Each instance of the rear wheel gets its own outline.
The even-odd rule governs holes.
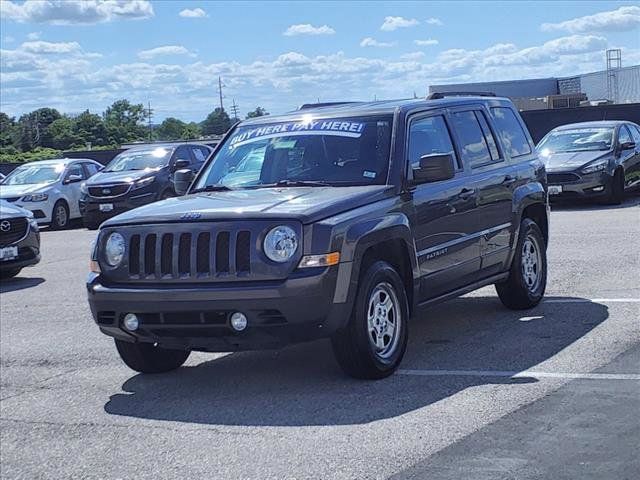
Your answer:
[[[526,218],[521,221],[520,231],[515,254],[510,270],[508,279],[495,285],[499,298],[506,307],[517,310],[532,308],[542,300],[546,288],[547,272],[547,264],[545,240],[539,227],[533,220]]]
[[[7,269],[2,271],[0,271],[0,280],[5,280],[10,279],[16,276],[21,272],[22,268],[15,268],[11,269]]]
[[[409,309],[404,285],[401,278],[391,265],[381,260],[372,264],[360,279],[358,291],[352,316],[347,326],[332,336],[332,347],[337,360],[342,369],[350,376],[362,379],[379,379],[389,376],[396,370],[402,359],[407,346]]]
[[[606,200],[608,204],[615,205],[619,205],[623,202],[624,198],[624,173],[621,169],[617,169],[615,173],[611,179],[607,189],[608,192]]]
[[[178,368],[184,364],[190,354],[190,350],[178,350],[162,348],[150,343],[133,343],[122,341],[115,339],[116,347],[121,358],[128,367],[136,371],[143,373],[161,373],[170,371]]]
[[[55,203],[52,213],[51,229],[59,230],[67,228],[69,221],[69,210],[67,205],[64,200],[59,200]]]

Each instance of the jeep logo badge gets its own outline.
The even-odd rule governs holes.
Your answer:
[[[183,220],[195,220],[200,218],[202,213],[198,212],[186,212],[181,215],[180,219]]]
[[[0,222],[0,230],[3,232],[7,232],[11,229],[11,225],[9,221],[5,220],[5,221]]]

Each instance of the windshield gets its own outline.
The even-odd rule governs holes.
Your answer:
[[[154,148],[156,149],[126,151],[119,154],[105,167],[104,172],[115,172],[137,170],[157,170],[167,165],[171,154],[171,150],[164,148]]]
[[[392,117],[341,118],[337,119],[314,119],[309,116],[300,121],[292,122],[262,124],[258,126],[240,126],[225,142],[208,165],[195,186],[194,191],[215,187],[242,188],[258,188],[262,186],[297,186],[305,183],[309,185],[354,185],[385,184],[387,175],[391,135]]]
[[[65,168],[64,164],[51,164],[47,165],[24,165],[17,168],[6,177],[2,183],[4,185],[16,185],[39,184],[49,184],[57,181]]]
[[[567,130],[552,131],[541,141],[537,148],[543,154],[548,155],[556,152],[601,151],[610,150],[612,146],[614,129],[609,127],[604,127],[600,128],[579,128]]]

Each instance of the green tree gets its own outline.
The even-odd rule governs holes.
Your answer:
[[[50,138],[50,144],[46,146],[60,150],[64,150],[83,145],[83,139],[77,134],[74,121],[71,118],[64,116],[50,123],[48,130],[48,134]]]
[[[223,134],[229,130],[231,126],[231,121],[225,110],[218,107],[214,111],[210,113],[202,123],[201,126],[203,134],[207,135],[216,134],[218,135]]]
[[[181,135],[181,139],[186,140],[191,140],[196,139],[202,136],[202,132],[200,127],[196,122],[191,122],[185,125],[182,131]]]
[[[259,117],[269,115],[269,112],[268,112],[263,108],[259,106],[253,111],[249,112],[246,116],[247,119]]]
[[[73,119],[75,132],[81,140],[81,144],[84,146],[89,143],[94,147],[97,146],[104,146],[109,144],[107,133],[104,123],[100,115],[90,113],[89,110],[86,110]]]
[[[142,139],[146,137],[148,132],[143,124],[149,114],[142,104],[133,104],[125,99],[114,102],[105,112],[103,117],[109,143],[118,145],[128,142]]]
[[[19,146],[22,151],[28,151],[40,146],[47,147],[51,147],[51,137],[48,131],[49,125],[62,116],[56,109],[50,108],[41,108],[27,114],[21,116],[18,121],[19,129],[19,138],[18,142]]]
[[[179,119],[172,117],[167,117],[156,130],[157,137],[161,140],[178,140],[183,138],[183,132],[187,124]]]
[[[6,114],[4,112],[0,112],[0,148],[3,149],[11,147],[15,149],[17,139],[18,135],[19,129],[14,117],[10,117]]]

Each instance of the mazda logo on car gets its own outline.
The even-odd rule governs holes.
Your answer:
[[[4,232],[8,232],[11,228],[11,226],[10,222],[5,220],[5,221],[0,222],[0,231]]]

